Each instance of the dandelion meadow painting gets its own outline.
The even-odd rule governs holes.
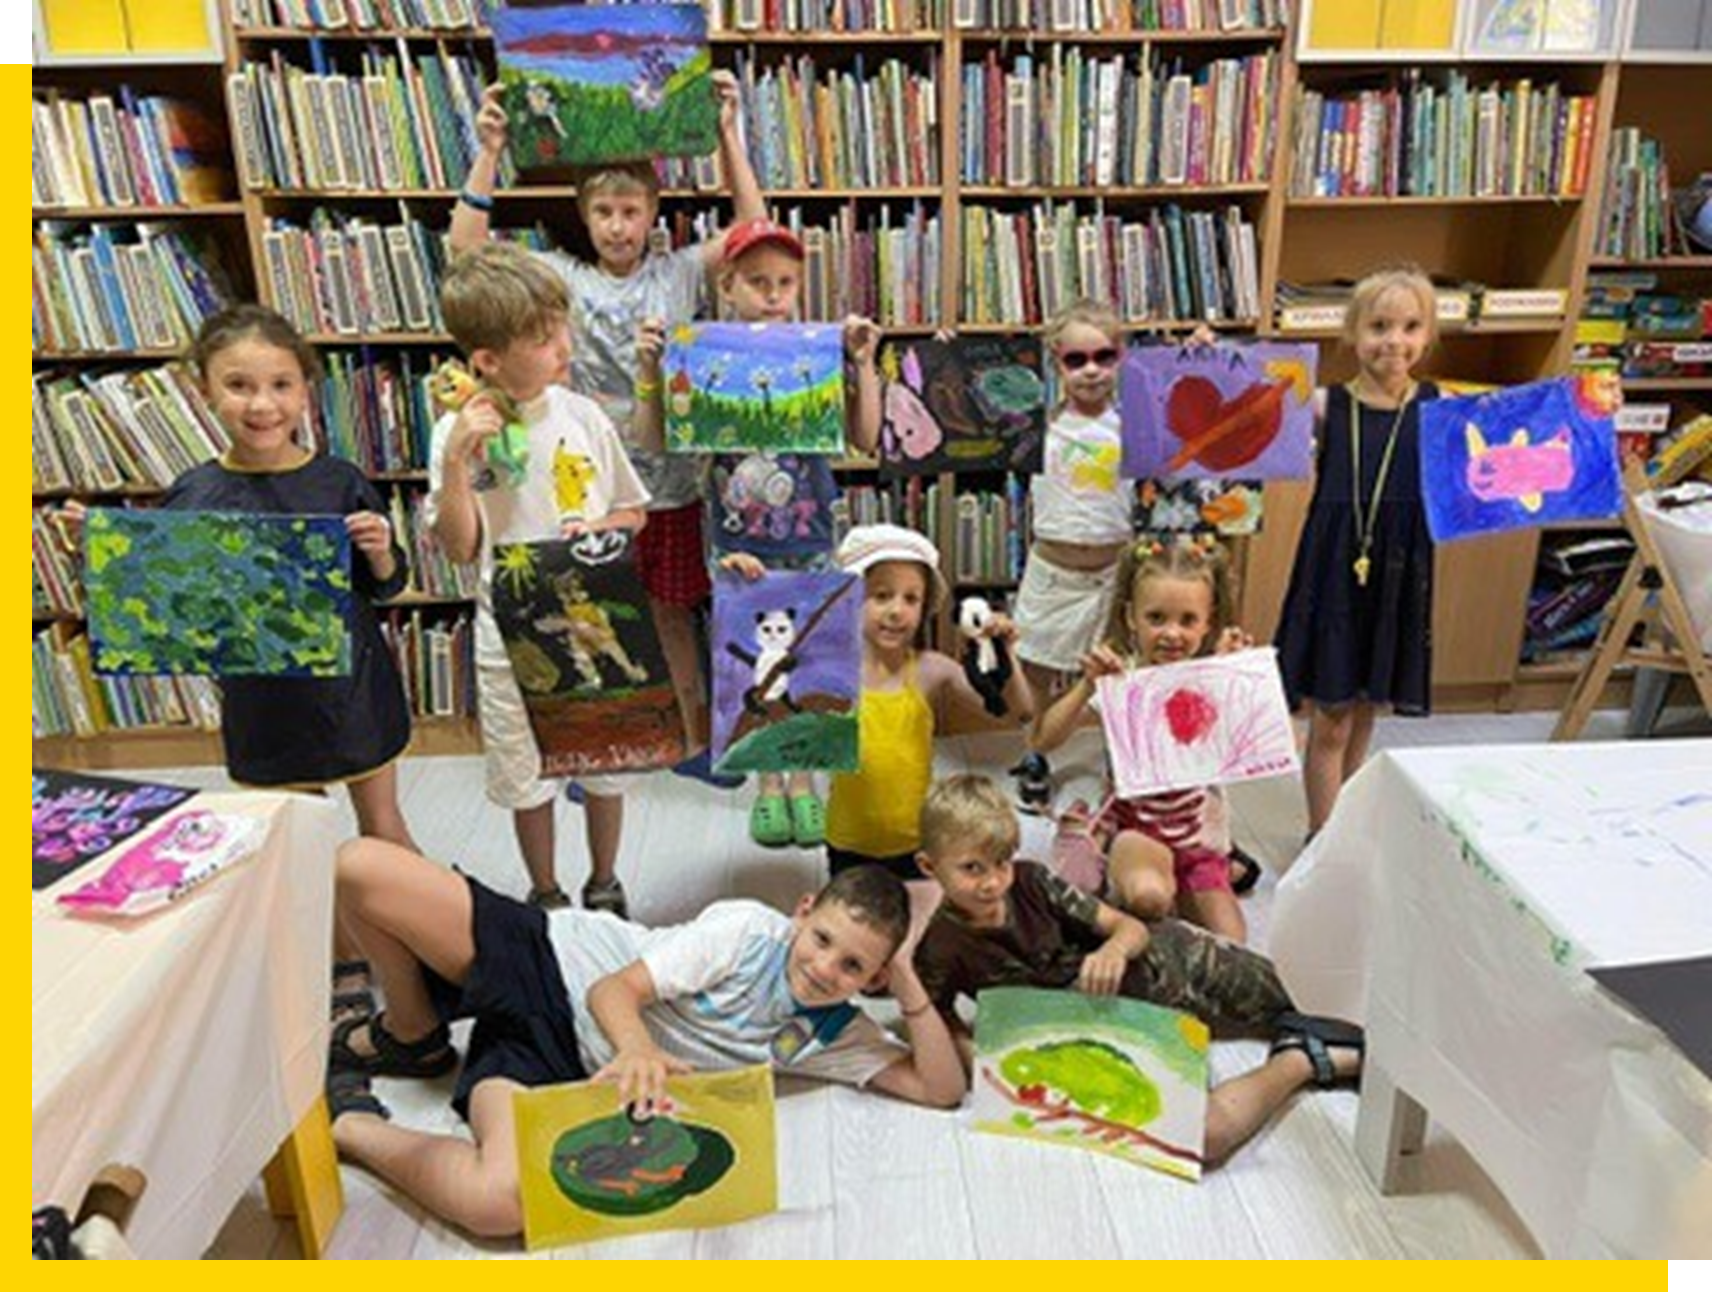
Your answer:
[[[549,168],[605,162],[649,160],[658,156],[706,156],[717,144],[718,120],[704,10],[699,3],[666,4],[566,4],[495,8],[489,14],[510,125],[512,155],[521,168]]]
[[[1206,1025],[1189,1014],[1119,997],[1097,997],[1078,992],[1005,987],[981,991],[977,1003],[972,1111],[975,1130],[1093,1151],[1190,1180],[1200,1179],[1204,1156],[1209,1036]]]
[[[104,674],[317,677],[340,677],[350,673],[351,547],[342,517],[97,509],[88,512],[85,534],[85,587],[95,671]]]
[[[735,452],[751,451],[842,454],[845,442],[843,338],[840,324],[697,323],[678,326],[669,333],[663,362],[667,447],[674,452]]]

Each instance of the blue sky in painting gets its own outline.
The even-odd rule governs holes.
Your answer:
[[[841,324],[731,324],[696,325],[678,330],[669,342],[665,365],[668,378],[687,364],[694,385],[700,390],[732,397],[759,399],[759,389],[753,378],[763,371],[770,375],[773,395],[789,395],[814,386],[840,371],[844,356]],[[695,338],[686,344],[681,337],[692,331]]]
[[[585,54],[568,51],[545,56],[517,52],[514,45],[547,34],[581,35],[599,33],[645,38],[651,47],[663,54],[674,69],[689,61],[698,48],[706,44],[705,17],[699,7],[693,4],[600,6],[578,4],[539,9],[495,9],[489,16],[501,62],[525,72],[546,72],[573,81],[595,84],[629,85],[641,71],[639,59],[621,54]]]

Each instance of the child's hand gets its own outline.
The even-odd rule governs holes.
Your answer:
[[[1184,344],[1193,347],[1214,347],[1217,343],[1217,336],[1206,323],[1198,323]]]
[[[496,157],[503,152],[507,144],[508,128],[508,117],[502,104],[503,88],[499,83],[487,87],[482,96],[482,101],[475,120],[476,135],[480,149]]]
[[[878,325],[871,320],[862,316],[850,315],[843,322],[843,340],[845,353],[849,361],[857,366],[864,367],[873,364],[882,333]]]
[[[1254,645],[1254,640],[1246,631],[1236,626],[1229,626],[1221,632],[1215,644],[1215,654],[1224,654],[1250,648]]]
[[[621,1104],[643,1115],[650,1115],[665,1098],[667,1077],[676,1074],[686,1074],[694,1071],[690,1064],[667,1053],[650,1043],[645,1046],[619,1051],[610,1062],[593,1076],[593,1081],[617,1084]]]
[[[52,521],[63,547],[70,553],[75,555],[81,550],[87,509],[82,501],[72,500],[67,502],[52,515]]]
[[[391,555],[392,527],[387,517],[371,511],[361,511],[345,516],[345,526],[353,546],[372,562]]]
[[[1099,645],[1085,655],[1082,662],[1083,677],[1091,684],[1096,683],[1101,677],[1118,675],[1127,670],[1123,658],[1108,646]]]
[[[1098,996],[1116,995],[1128,963],[1128,958],[1122,948],[1108,944],[1083,958],[1078,973],[1077,988],[1086,994]]]
[[[973,640],[984,639],[1014,643],[1020,634],[1014,621],[1004,614],[993,613],[984,626],[973,636]],[[959,625],[960,635],[969,636],[963,634]]]
[[[505,420],[492,397],[485,392],[476,395],[460,410],[454,423],[447,443],[446,456],[453,460],[468,460],[478,465],[482,463],[488,443],[504,429]]]
[[[751,582],[761,579],[766,573],[766,568],[758,558],[748,553],[731,553],[719,559],[718,564],[719,570],[732,572]]]
[[[714,71],[711,77],[718,102],[719,114],[719,127],[723,132],[735,129],[740,107],[740,89],[736,76],[726,68]]]
[[[638,327],[636,339],[636,351],[639,376],[645,379],[658,379],[664,350],[666,329],[664,320],[657,317],[649,317],[642,320]]]

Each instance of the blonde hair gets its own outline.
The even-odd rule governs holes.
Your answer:
[[[571,305],[564,279],[536,255],[513,243],[489,243],[456,257],[445,274],[440,293],[442,311],[448,331],[467,356],[479,349],[501,350],[519,338],[536,338],[571,317]]]
[[[1104,302],[1085,297],[1077,300],[1055,314],[1047,321],[1043,330],[1043,339],[1048,349],[1055,351],[1065,331],[1071,326],[1079,324],[1099,331],[1121,349],[1123,342],[1122,323],[1115,311]]]
[[[1399,263],[1381,267],[1361,279],[1354,288],[1343,322],[1342,338],[1352,349],[1358,341],[1362,324],[1385,294],[1394,290],[1413,296],[1426,323],[1427,331],[1426,347],[1430,349],[1438,340],[1436,292],[1429,277],[1417,264]]]
[[[576,176],[577,209],[586,218],[588,201],[596,196],[620,195],[639,193],[657,205],[659,196],[659,183],[653,162],[639,162],[607,164],[578,172]]]
[[[959,774],[942,779],[931,787],[920,815],[921,851],[931,859],[941,857],[960,844],[972,847],[988,860],[1010,860],[1020,844],[1020,827],[1010,799],[989,777],[976,774]]]
[[[1212,649],[1220,632],[1235,622],[1235,578],[1223,548],[1216,541],[1184,538],[1163,542],[1145,537],[1127,546],[1120,560],[1114,598],[1105,633],[1108,646],[1127,655],[1134,648],[1134,632],[1130,615],[1142,585],[1149,579],[1159,578],[1206,583],[1211,593],[1213,614],[1202,650]]]

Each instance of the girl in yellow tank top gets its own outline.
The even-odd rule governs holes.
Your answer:
[[[880,863],[905,878],[918,878],[919,816],[932,778],[933,740],[938,718],[960,712],[970,716],[984,714],[983,704],[957,663],[942,653],[919,648],[926,613],[944,594],[936,549],[924,535],[894,525],[853,528],[838,551],[839,566],[866,579],[863,624],[863,680],[859,711],[860,769],[833,777],[827,820],[828,851],[834,873],[855,864]],[[1030,693],[1019,671],[1005,690],[1010,718],[1020,724],[1030,721]],[[985,634],[1010,642],[1017,630],[1005,616],[995,616]]]

